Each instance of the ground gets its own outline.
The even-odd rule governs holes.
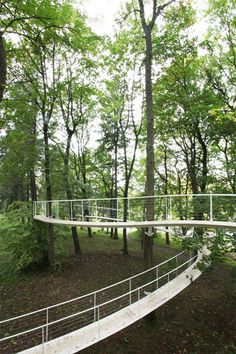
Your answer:
[[[113,336],[81,352],[83,354],[176,354],[180,353],[203,354],[231,354],[236,353],[236,268],[224,263],[214,262],[212,268],[206,272],[195,282],[173,299],[156,311],[156,320],[150,323],[143,319]],[[9,281],[2,274],[2,282],[0,286],[1,312],[1,318],[3,319],[30,311],[75,297],[115,282],[141,271],[143,266],[142,252],[137,241],[129,240],[130,256],[122,256],[121,250],[122,246],[121,241],[111,240],[108,236],[104,237],[96,233],[92,239],[88,239],[84,234],[81,239],[83,254],[80,258],[69,256],[64,264],[58,267],[54,273],[42,272],[35,274],[27,274],[18,276]],[[154,248],[154,258],[156,262],[161,261],[176,253],[176,249],[162,245]],[[0,354],[11,354],[11,349],[2,351],[0,346]]]

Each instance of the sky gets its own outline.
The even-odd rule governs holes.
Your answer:
[[[113,28],[115,17],[121,6],[126,0],[86,0],[84,3],[84,7],[87,14],[90,19],[89,24],[96,33],[100,35],[104,35],[106,34],[111,36],[113,32]]]
[[[111,36],[114,32],[113,26],[115,22],[114,22],[116,15],[120,9],[122,5],[127,1],[125,0],[87,0],[83,2],[84,9],[88,16],[89,20],[89,24],[95,32],[99,35],[107,35]],[[207,0],[193,0],[193,6],[200,10],[200,13],[207,8]],[[206,25],[203,20],[196,26],[196,31],[200,34],[204,34]],[[82,8],[81,7],[78,3],[78,8]]]

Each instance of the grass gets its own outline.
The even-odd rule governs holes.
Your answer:
[[[103,253],[109,254],[114,254],[122,256],[123,241],[122,240],[122,235],[120,232],[118,240],[111,239],[109,234],[98,229],[93,229],[93,237],[88,237],[87,228],[82,229],[78,228],[78,233],[83,255],[93,252],[98,254]],[[42,271],[29,272],[25,273],[25,272],[16,271],[14,263],[14,257],[10,252],[6,253],[1,246],[1,232],[3,232],[3,227],[0,230],[0,285],[9,284],[15,284],[19,282],[24,282],[35,277],[38,277]],[[70,228],[64,226],[54,227],[55,235],[55,268],[57,269],[67,263],[71,255],[73,255],[73,243]],[[143,251],[139,242],[135,242],[134,240],[128,240],[129,254],[132,256],[137,256],[142,258]],[[160,259],[164,259],[169,258],[169,254],[163,255],[160,250],[154,248],[154,262],[158,263]]]
[[[109,253],[112,252],[122,256],[123,241],[122,243],[122,232],[119,230],[119,240],[112,240],[107,233],[98,229],[93,229],[93,237],[89,238],[86,229],[77,228],[83,254],[86,254],[90,252],[94,252],[98,253],[103,252]],[[8,284],[26,281],[30,277],[34,277],[34,273],[16,272],[14,265],[14,259],[12,254],[5,251],[2,242],[1,233],[3,233],[5,228],[7,227],[6,220],[4,221],[4,216],[0,215],[0,219],[3,219],[0,228],[0,284]],[[68,259],[73,252],[73,245],[70,228],[64,226],[55,227],[55,261],[56,267],[60,267],[62,265],[67,263]],[[166,233],[160,232],[156,234],[154,241],[154,245],[160,247],[154,247],[154,262],[158,263],[160,258],[163,256],[161,253],[163,249],[176,251],[181,250],[181,241],[176,237],[170,237],[170,245],[166,245],[165,234]],[[139,230],[135,230],[129,233],[129,242],[128,240],[129,253],[132,255],[142,256],[143,251],[140,244],[141,238]],[[236,260],[230,259],[227,257],[221,257],[219,261],[229,268],[236,268]],[[165,258],[169,258],[168,252]]]
[[[157,232],[154,238],[154,245],[161,246],[165,246],[170,247],[174,249],[179,250],[181,249],[181,242],[179,238],[174,236],[170,236],[170,245],[167,245],[166,242],[165,233],[163,232]],[[141,235],[140,230],[134,230],[136,231],[132,231],[129,235],[132,239],[141,241]]]

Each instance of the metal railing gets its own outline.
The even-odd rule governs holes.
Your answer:
[[[169,282],[197,261],[198,254],[193,256],[185,251],[183,251],[169,259],[147,270],[121,281],[88,294],[44,308],[12,318],[0,321],[1,336],[0,341],[0,347],[4,353],[21,351],[29,347],[33,347],[51,340],[95,322],[98,322],[98,331],[99,329],[99,321],[103,318],[121,309],[130,305],[146,296]]]
[[[186,194],[164,195],[145,197],[110,198],[63,200],[40,201],[34,202],[34,215],[39,215],[58,219],[84,221],[104,220],[111,221],[119,221],[123,220],[130,221],[160,220],[185,220],[232,221],[236,221],[236,194],[211,194]],[[147,216],[146,209],[149,202],[153,205],[154,215],[151,219]]]

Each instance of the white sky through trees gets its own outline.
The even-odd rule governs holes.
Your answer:
[[[93,31],[99,35],[105,35],[113,37],[115,31],[114,26],[115,26],[115,22],[123,5],[128,1],[126,0],[86,0],[82,1],[78,0],[74,0],[77,8],[81,11],[84,11],[88,18],[87,23],[91,27]],[[201,37],[203,37],[206,32],[207,24],[206,19],[203,18],[204,12],[207,8],[208,0],[192,0],[192,4],[197,10],[197,21],[195,25],[191,28],[191,35]],[[99,134],[94,127],[92,130],[92,138],[93,146]],[[146,0],[144,3],[148,5],[148,0]],[[152,4],[151,0],[149,2],[149,4]],[[176,0],[177,3],[180,0]],[[97,126],[97,124],[94,125]]]
[[[83,4],[84,9],[87,15],[89,20],[89,24],[96,33],[100,35],[107,35],[111,36],[114,32],[114,28],[115,20],[121,7],[128,0],[86,0]],[[194,8],[198,8],[199,12],[198,19],[199,21],[195,29],[199,35],[204,34],[206,25],[204,21],[199,19],[203,16],[203,11],[207,9],[207,0],[194,0],[192,1]],[[78,8],[81,8],[79,2],[78,4]]]

